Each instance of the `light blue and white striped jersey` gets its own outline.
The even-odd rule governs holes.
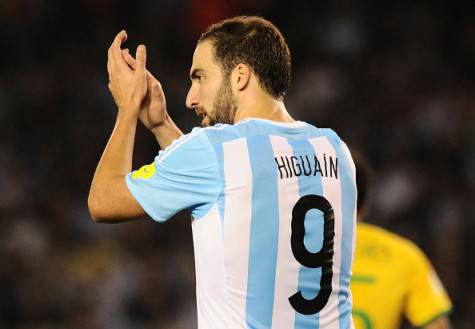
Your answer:
[[[344,142],[330,129],[319,129],[304,122],[282,123],[259,119],[248,119],[233,125],[219,125],[196,129],[176,141],[156,157],[154,163],[130,174],[125,178],[128,188],[146,212],[156,221],[163,222],[182,209],[190,209],[193,217],[192,226],[195,255],[198,320],[198,328],[241,328],[352,329],[350,280],[355,238],[356,198],[355,170],[352,158]]]

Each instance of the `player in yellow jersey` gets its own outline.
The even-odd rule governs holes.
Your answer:
[[[423,327],[427,329],[447,329],[451,327],[447,314],[451,311],[451,302],[431,264],[423,253],[415,244],[408,240],[376,226],[361,222],[366,212],[365,201],[369,180],[369,171],[363,159],[355,157],[357,188],[358,186],[358,217],[356,246],[351,285],[351,289],[353,296],[353,318],[357,329],[396,329],[400,327],[403,315],[414,327]]]

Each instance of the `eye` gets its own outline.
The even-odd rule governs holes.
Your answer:
[[[201,70],[195,70],[190,74],[190,78],[193,84],[195,82],[199,84],[203,81],[205,77]]]

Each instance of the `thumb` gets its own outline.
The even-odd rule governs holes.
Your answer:
[[[146,69],[146,49],[144,45],[140,45],[137,47],[136,54],[136,72],[144,73]]]

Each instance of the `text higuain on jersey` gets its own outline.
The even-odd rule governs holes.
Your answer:
[[[311,155],[298,155],[274,157],[276,165],[280,175],[280,179],[289,178],[296,176],[316,176],[318,173],[321,177],[338,179],[338,158],[324,154],[317,157],[317,154]]]

